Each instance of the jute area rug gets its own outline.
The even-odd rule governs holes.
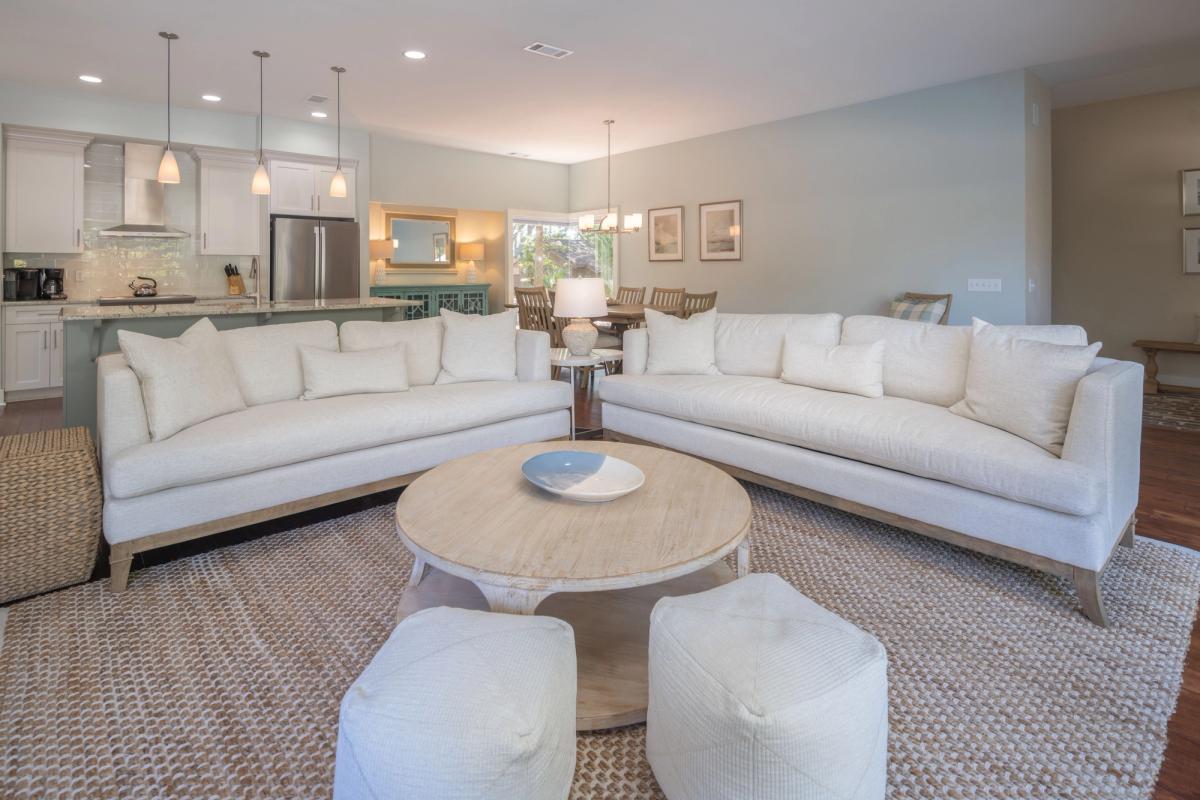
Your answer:
[[[1200,431],[1200,394],[1189,394],[1177,393],[1173,394],[1159,393],[1143,396],[1143,421],[1146,425],[1174,430]]]
[[[331,791],[339,698],[389,633],[411,560],[393,533],[390,505],[135,572],[128,593],[113,596],[97,581],[12,606],[0,659],[0,798],[321,798]],[[876,635],[888,649],[890,685],[889,798],[1149,798],[1164,752],[1166,728],[1180,689],[1182,666],[1200,587],[1200,554],[1140,539],[1132,552],[1120,547],[1104,582],[1114,627],[1100,630],[1075,611],[1072,589],[1063,581],[774,492],[749,486],[754,503],[753,570],[777,572],[815,600]],[[644,726],[579,736],[574,798],[661,797],[644,756]]]

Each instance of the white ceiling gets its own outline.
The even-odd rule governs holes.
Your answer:
[[[267,48],[267,111],[272,115],[309,119],[305,96],[334,93],[333,64],[344,65],[343,101],[346,124],[424,141],[497,153],[521,152],[545,160],[572,163],[604,154],[604,118],[615,117],[614,151],[621,152],[1032,65],[1073,102],[1200,83],[1193,40],[1200,37],[1200,0],[656,0],[409,0],[195,0],[187,4],[155,0],[3,0],[0,10],[0,79],[154,101],[163,99],[165,46],[155,33],[170,29],[181,36],[174,49],[175,98],[182,105],[213,108],[198,98],[206,92],[220,94],[222,110],[257,111],[256,48]],[[561,62],[522,51],[537,39],[577,52]],[[424,62],[407,61],[401,52],[412,47],[429,52]],[[98,74],[105,83],[89,87],[77,81],[80,73]]]

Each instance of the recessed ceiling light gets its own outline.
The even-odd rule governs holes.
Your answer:
[[[327,118],[328,114],[322,111],[311,111],[310,113],[312,117],[318,118],[322,119]]]
[[[512,157],[523,158],[528,158],[530,154],[518,152],[513,152],[509,152],[508,155]]]
[[[219,96],[214,94],[202,94],[202,99],[209,102],[219,102],[223,99]]]
[[[79,76],[79,79],[84,82],[89,83],[98,84],[102,82],[101,78],[96,76],[84,74]]]
[[[406,50],[403,55],[407,58],[413,60],[421,60],[426,58],[426,53],[418,50]]]

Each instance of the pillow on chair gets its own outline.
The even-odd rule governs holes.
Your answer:
[[[937,324],[939,323],[946,310],[946,301],[930,301],[901,299],[891,302],[891,314],[893,318]]]
[[[645,313],[648,336],[647,374],[720,374],[715,364],[716,318],[716,309],[691,316],[686,319],[646,308]]]

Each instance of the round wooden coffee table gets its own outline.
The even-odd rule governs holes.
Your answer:
[[[595,730],[644,721],[648,695],[646,667],[650,610],[660,597],[698,592],[734,580],[735,574],[722,560],[736,549],[739,576],[748,572],[751,505],[745,490],[726,473],[698,459],[658,448],[603,442],[548,442],[502,448],[456,459],[428,471],[405,489],[396,505],[397,533],[416,559],[412,576],[400,602],[400,619],[425,608],[443,605],[511,613],[552,615],[568,621],[575,630],[579,679],[577,729]],[[521,474],[521,463],[537,453],[564,449],[600,451],[636,464],[646,475],[646,483],[634,493],[607,503],[580,503],[559,498],[530,485]]]

